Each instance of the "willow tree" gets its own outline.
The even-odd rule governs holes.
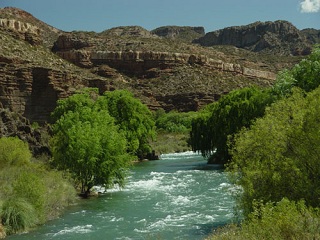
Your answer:
[[[190,140],[193,151],[201,151],[204,156],[210,157],[209,162],[214,163],[226,163],[230,158],[227,144],[229,136],[230,138],[242,128],[250,125],[255,118],[263,116],[266,106],[272,102],[273,98],[269,92],[261,90],[256,87],[252,87],[248,88],[244,88],[239,90],[235,90],[220,98],[218,102],[212,104],[204,114],[200,114],[198,118],[193,122]]]
[[[132,155],[143,157],[147,154],[151,152],[151,148],[149,144],[149,140],[155,136],[155,122],[152,114],[150,110],[138,99],[133,96],[129,91],[123,90],[115,90],[117,91],[107,92],[99,99],[98,104],[100,104],[102,108],[106,109],[115,120],[115,122],[124,133],[126,137],[127,141],[127,151]]]
[[[59,169],[68,171],[80,185],[82,194],[89,193],[91,188],[95,185],[100,185],[109,187],[116,183],[123,185],[125,176],[126,169],[130,162],[130,158],[126,152],[126,139],[124,135],[115,124],[113,117],[111,117],[107,110],[103,110],[96,106],[88,92],[81,94],[76,94],[64,100],[60,100],[56,109],[53,115],[57,118],[53,126],[53,131],[54,135],[52,140],[53,158],[53,165]]]
[[[319,207],[320,189],[320,163],[319,159],[320,155],[320,88],[318,88],[306,96],[301,90],[294,90],[292,96],[279,101],[273,104],[267,111],[265,116],[259,119],[248,129],[243,129],[235,138],[235,143],[232,149],[232,160],[229,165],[229,169],[233,174],[233,180],[242,187],[243,192],[240,196],[240,205],[247,216],[253,209],[253,200],[265,202],[277,202],[285,197],[291,200],[297,201],[303,198],[308,206]]]

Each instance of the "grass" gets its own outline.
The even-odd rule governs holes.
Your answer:
[[[156,154],[163,154],[168,153],[181,152],[190,151],[191,149],[192,148],[188,146],[187,142],[189,135],[188,133],[175,133],[159,132],[155,140],[150,143],[153,150],[155,150]]]

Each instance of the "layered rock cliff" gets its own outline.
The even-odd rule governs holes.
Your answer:
[[[32,127],[29,120],[24,117],[20,114],[11,111],[7,109],[0,108],[0,137],[17,137],[22,140],[28,142],[30,149],[35,157],[43,154],[50,155],[49,144],[48,133],[45,133],[44,129]]]
[[[0,104],[2,108],[5,108],[23,115],[30,121],[45,122],[50,120],[50,113],[55,108],[57,100],[68,96],[73,93],[78,89],[85,87],[98,87],[103,91],[109,90],[110,80],[85,72],[69,63],[57,57],[47,49],[41,46],[32,46],[27,42],[18,38],[15,38],[2,29],[0,29]]]
[[[203,46],[224,45],[230,45],[256,52],[267,51],[271,51],[275,53],[287,55],[289,54],[298,55],[306,55],[310,53],[311,45],[306,40],[305,36],[295,27],[290,23],[286,21],[277,21],[273,22],[257,22],[244,26],[229,27],[220,30],[207,33],[205,36],[194,41],[195,43],[199,43]]]
[[[11,33],[16,34],[15,37],[20,35],[20,37],[24,38],[23,34],[24,35],[30,35],[31,37],[35,37],[39,40],[47,47],[51,48],[53,44],[56,40],[59,34],[61,34],[63,31],[49,25],[34,17],[34,16],[27,12],[17,8],[6,7],[4,8],[0,8],[0,20],[1,18],[3,23],[2,27],[7,29],[11,31]],[[30,36],[26,36],[27,39]],[[36,42],[39,43],[41,42]]]
[[[155,68],[166,69],[178,64],[196,64],[222,71],[228,72],[232,72],[236,74],[241,74],[245,76],[275,80],[275,73],[244,67],[239,64],[228,63],[223,61],[210,58],[205,55],[200,55],[184,53],[157,52],[153,51],[103,51],[91,50],[91,47],[95,45],[88,39],[74,38],[72,34],[64,34],[59,37],[54,46],[54,51],[61,57],[79,66],[89,68],[101,65],[107,65],[131,76],[148,77],[148,70]]]
[[[117,89],[129,89],[151,109],[155,110],[161,108],[167,111],[173,110],[184,111],[197,110],[232,90],[252,85],[264,87],[272,85],[277,71],[298,61],[299,60],[291,56],[283,58],[254,53],[236,48],[215,49],[207,48],[181,41],[177,37],[172,38],[167,36],[177,34],[181,36],[183,27],[175,34],[171,29],[165,37],[161,37],[140,27],[135,26],[114,28],[100,33],[88,32],[78,32],[66,33],[45,24],[29,14],[17,9],[0,9],[0,107],[9,109],[25,116],[28,120],[43,123],[50,120],[50,113],[55,108],[57,100],[67,97],[84,87],[97,87],[101,94],[105,91]],[[202,28],[191,30],[202,35]]]

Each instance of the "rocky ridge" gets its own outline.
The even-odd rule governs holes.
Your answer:
[[[27,12],[23,10],[16,8],[10,7],[6,7],[4,8],[0,8],[0,18],[5,20],[10,21],[16,22],[13,27],[11,33],[15,33],[19,32],[19,29],[17,29],[17,26],[23,26],[27,25],[29,29],[31,28],[35,29],[37,28],[36,32],[39,34],[38,37],[46,47],[51,48],[53,44],[56,40],[57,38],[63,31],[51,26],[36,18],[34,16]],[[26,31],[26,34],[32,33],[34,31]],[[13,26],[9,24],[9,28]],[[20,22],[20,24],[18,23],[17,22]]]
[[[277,21],[273,22],[256,22],[248,25],[242,26],[230,27],[207,33],[205,36],[193,41],[203,46],[226,45],[232,45],[240,48],[244,48],[251,51],[258,52],[264,51],[266,52],[271,51],[278,54],[286,55],[290,54],[297,55],[305,55],[309,54],[311,50],[311,46],[304,36],[297,28],[287,21]]]
[[[161,37],[138,26],[122,27],[115,28],[98,33],[90,32],[75,32],[67,33],[49,26],[21,9],[0,9],[0,78],[0,102],[3,107],[19,113],[32,122],[36,121],[42,123],[50,121],[50,112],[55,108],[57,100],[67,97],[83,87],[96,87],[102,92],[117,89],[127,89],[131,91],[153,110],[159,109],[184,111],[197,110],[209,103],[218,99],[222,95],[234,89],[256,84],[263,87],[272,85],[276,72],[285,66],[293,64],[299,60],[293,57],[285,58],[272,56],[272,64],[269,56],[259,54],[233,48],[225,47],[218,49],[203,47],[180,40],[177,36],[183,32],[185,28],[175,28],[178,32]],[[200,28],[187,28],[187,31],[202,33]],[[28,35],[33,34],[38,41],[29,41]]]
[[[313,29],[311,28],[307,28],[309,29],[305,29],[301,30],[301,32],[311,44],[319,44],[320,42],[320,30]]]
[[[163,37],[173,39],[178,39],[183,41],[190,42],[190,43],[196,39],[197,39],[204,36],[205,35],[205,31],[203,27],[191,27],[187,26],[183,27],[177,26],[163,26],[165,27],[160,27],[155,29],[150,32],[159,36],[159,37]]]

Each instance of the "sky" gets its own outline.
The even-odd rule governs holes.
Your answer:
[[[294,24],[298,29],[311,28],[320,29],[320,0],[0,0],[0,8],[9,6],[19,8],[30,13],[35,17],[56,28],[66,31],[80,30],[100,32],[113,27],[138,25],[148,30],[152,30],[158,27],[171,25],[182,26],[203,26],[206,32],[208,32],[232,26],[246,25],[258,21],[268,21],[285,20]]]

